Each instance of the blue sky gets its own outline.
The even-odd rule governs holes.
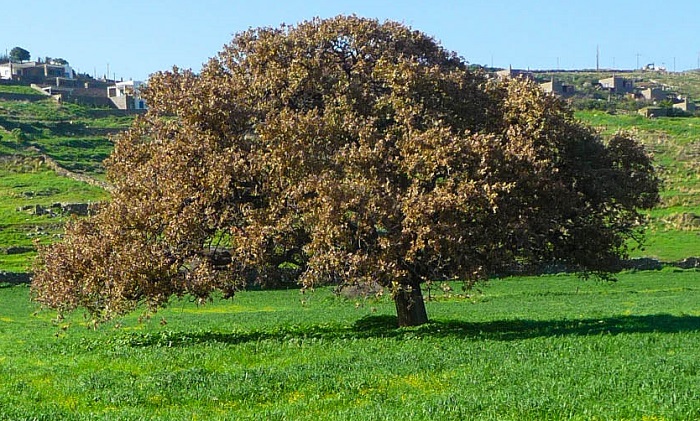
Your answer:
[[[631,69],[649,63],[679,71],[697,68],[700,57],[700,39],[697,35],[700,19],[700,0],[637,0],[633,1],[613,0],[490,0],[458,1],[454,0],[400,1],[290,0],[286,1],[256,0],[237,1],[213,0],[186,1],[182,0],[98,0],[71,2],[48,0],[8,1],[0,4],[0,49],[8,50],[18,45],[30,51],[33,59],[46,56],[66,58],[76,70],[101,77],[109,71],[110,77],[145,80],[151,72],[170,69],[173,65],[198,71],[203,63],[216,54],[238,32],[253,27],[292,24],[318,16],[327,17],[344,14],[400,21],[437,39],[447,49],[455,51],[470,63],[528,69],[570,69],[595,68],[598,47],[600,68]]]

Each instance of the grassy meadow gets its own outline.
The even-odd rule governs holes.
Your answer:
[[[393,305],[387,297],[368,299],[344,299],[323,288],[303,295],[298,290],[242,292],[231,301],[217,301],[201,307],[187,301],[178,301],[146,321],[138,322],[138,314],[102,326],[96,331],[87,328],[80,313],[53,323],[53,313],[37,310],[28,300],[28,287],[18,286],[0,289],[0,419],[169,420],[221,419],[298,420],[338,419],[351,420],[562,420],[687,420],[700,418],[700,360],[696,357],[700,341],[700,271],[662,271],[621,274],[616,283],[591,282],[565,275],[495,280],[468,296],[432,292],[433,300],[427,303],[432,323],[423,327],[396,329]]]

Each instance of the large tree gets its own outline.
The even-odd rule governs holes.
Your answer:
[[[85,307],[98,319],[124,313],[143,301],[155,309],[177,294],[206,299],[217,289],[229,295],[245,283],[278,275],[280,265],[296,266],[302,285],[374,283],[392,291],[400,325],[416,325],[428,321],[420,286],[424,281],[459,279],[469,283],[506,271],[514,265],[534,265],[556,262],[585,273],[604,274],[614,270],[630,239],[639,239],[642,217],[637,209],[651,207],[658,199],[658,182],[649,158],[640,145],[622,134],[606,141],[574,119],[566,104],[524,80],[495,81],[469,69],[465,62],[424,34],[398,23],[343,16],[276,28],[260,28],[241,33],[197,74],[177,69],[152,75],[146,92],[150,112],[119,138],[106,165],[115,188],[111,202],[93,218],[69,222],[64,242],[41,249],[32,286],[36,301],[63,310]]]

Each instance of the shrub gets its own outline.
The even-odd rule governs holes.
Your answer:
[[[28,139],[26,133],[22,132],[22,130],[18,128],[16,128],[11,131],[11,133],[17,142],[20,143],[26,142]]]

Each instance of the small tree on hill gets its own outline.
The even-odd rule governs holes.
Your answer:
[[[658,199],[658,182],[650,161],[640,145],[623,135],[606,142],[575,120],[564,103],[522,80],[491,81],[425,35],[394,22],[381,23],[354,16],[306,22],[294,27],[254,29],[240,34],[197,75],[177,69],[153,75],[146,93],[150,112],[119,138],[107,165],[115,190],[110,203],[94,218],[69,222],[64,242],[41,249],[32,286],[35,300],[63,311],[85,306],[94,317],[105,318],[128,311],[142,301],[155,309],[173,296],[188,294],[206,300],[216,289],[230,295],[247,280],[269,277],[284,263],[298,268],[302,285],[377,283],[391,290],[401,327],[428,321],[420,286],[424,281],[458,279],[472,283],[508,269],[511,265],[561,262],[581,272],[604,274],[615,269],[630,237],[637,239],[642,218],[637,209],[651,207]],[[224,268],[215,256],[224,245],[231,258]]]
[[[21,62],[30,60],[30,52],[20,47],[15,47],[10,50],[10,51],[9,55],[12,60],[15,61]]]

